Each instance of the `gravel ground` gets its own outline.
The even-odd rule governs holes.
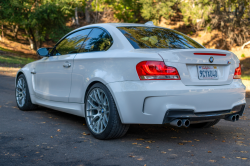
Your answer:
[[[131,126],[126,136],[120,139],[103,141],[97,140],[90,135],[83,118],[76,116],[41,107],[37,110],[24,112],[18,109],[15,102],[14,91],[14,77],[0,75],[0,165],[7,166],[22,165],[71,166],[111,166],[120,165],[153,166],[171,165],[175,166],[194,165],[222,165],[233,166],[237,165],[241,166],[250,165],[250,103],[250,99],[247,99],[247,107],[244,114],[238,122],[229,122],[222,119],[216,126],[206,129],[176,128],[164,125],[131,125]]]

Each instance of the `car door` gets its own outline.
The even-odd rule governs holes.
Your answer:
[[[101,70],[99,65],[104,61],[105,54],[107,54],[106,50],[108,50],[111,46],[113,41],[111,36],[106,30],[99,28],[94,28],[90,33],[87,38],[85,42],[83,44],[78,54],[75,56],[74,61],[74,65],[72,75],[72,82],[71,91],[69,99],[69,103],[70,102],[82,103],[82,97],[84,94],[88,84],[91,78],[96,77],[97,77],[103,74]]]
[[[76,54],[85,40],[91,29],[84,29],[86,30],[81,30],[70,34],[60,41],[53,49],[49,57],[44,58],[37,62],[33,70],[34,76],[34,89],[36,97],[37,97],[53,101],[68,102],[69,94],[70,94],[71,80],[72,69],[74,64],[73,60]]]

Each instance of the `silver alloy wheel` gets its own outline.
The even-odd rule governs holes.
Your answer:
[[[19,107],[23,107],[25,103],[26,97],[26,91],[25,80],[23,78],[19,78],[17,82],[16,89],[16,100]]]
[[[94,88],[89,94],[87,98],[86,107],[86,120],[91,130],[95,133],[99,134],[103,132],[107,126],[109,119],[109,115],[110,111],[109,104],[107,96],[103,90],[99,88]]]

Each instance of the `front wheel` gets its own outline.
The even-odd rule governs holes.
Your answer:
[[[91,87],[87,93],[87,96],[85,100],[85,117],[87,126],[93,136],[98,139],[112,139],[121,137],[125,135],[129,128],[129,125],[123,124],[122,124],[113,98],[107,87],[100,83],[96,83]]]
[[[15,92],[16,100],[17,105],[20,110],[25,111],[36,109],[37,107],[36,105],[32,104],[30,97],[28,86],[25,76],[22,73],[17,79]]]

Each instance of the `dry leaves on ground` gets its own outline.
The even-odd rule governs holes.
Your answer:
[[[138,138],[135,140],[145,140],[142,138]]]
[[[91,135],[88,133],[82,132],[84,133],[81,134],[86,135]]]

